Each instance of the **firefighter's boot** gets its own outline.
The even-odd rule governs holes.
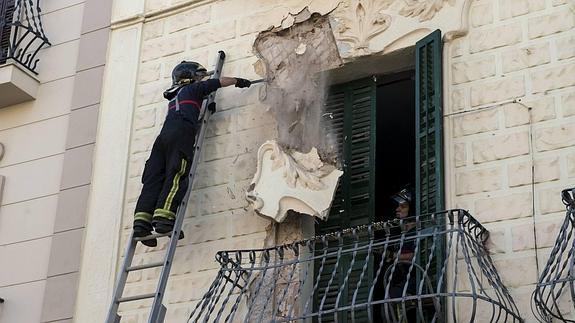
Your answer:
[[[175,221],[161,216],[154,216],[152,222],[152,224],[156,232],[162,234],[169,233],[174,230],[173,229]],[[183,239],[184,235],[183,231],[180,231],[178,239]]]
[[[153,228],[151,223],[140,219],[134,221],[133,227],[134,233],[134,237],[138,237],[139,238],[148,236],[152,234],[152,232]],[[157,239],[152,239],[140,241],[146,246],[151,247],[156,247],[157,245]]]

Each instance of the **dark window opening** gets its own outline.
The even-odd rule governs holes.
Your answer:
[[[392,200],[391,196],[406,187],[413,189],[415,178],[415,87],[414,70],[378,77],[376,96],[376,121],[375,198],[375,221],[391,220],[395,218],[395,210],[398,205]],[[385,289],[382,278],[375,285],[374,300],[380,300],[385,298]],[[375,306],[373,310],[375,322],[385,322],[382,306]],[[382,260],[381,255],[374,253],[374,263],[379,264]],[[393,264],[385,262],[383,267],[385,271]],[[418,321],[408,317],[409,321],[414,323]]]
[[[414,70],[392,75],[379,77],[376,95],[376,115],[377,119],[376,132],[376,173],[375,194],[376,198],[375,209],[375,221],[394,219],[396,205],[390,197],[401,189],[408,185],[413,189],[415,182],[415,87]]]

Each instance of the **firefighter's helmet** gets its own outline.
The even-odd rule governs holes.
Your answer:
[[[190,61],[183,61],[176,66],[175,66],[172,72],[172,85],[176,85],[184,83],[192,83],[196,81],[201,79],[207,75],[207,69],[200,64],[196,62]]]
[[[396,202],[400,204],[402,203],[406,203],[410,204],[412,201],[413,196],[412,191],[410,188],[403,188],[398,192],[393,195],[392,194],[392,199]]]

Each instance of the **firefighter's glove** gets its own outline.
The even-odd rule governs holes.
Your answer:
[[[246,79],[240,78],[236,78],[236,80],[235,87],[242,88],[250,87],[251,83],[252,82]]]

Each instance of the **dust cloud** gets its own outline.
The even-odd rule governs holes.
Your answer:
[[[297,23],[286,29],[261,33],[256,40],[254,47],[265,66],[268,83],[261,98],[264,103],[270,107],[278,126],[278,141],[284,148],[291,149],[306,153],[313,147],[317,148],[322,160],[334,163],[337,155],[337,146],[335,135],[326,130],[326,122],[329,122],[329,114],[325,113],[324,108],[329,82],[324,73],[320,72],[339,66],[341,62],[329,23],[328,18],[318,15],[311,15],[307,20]]]

